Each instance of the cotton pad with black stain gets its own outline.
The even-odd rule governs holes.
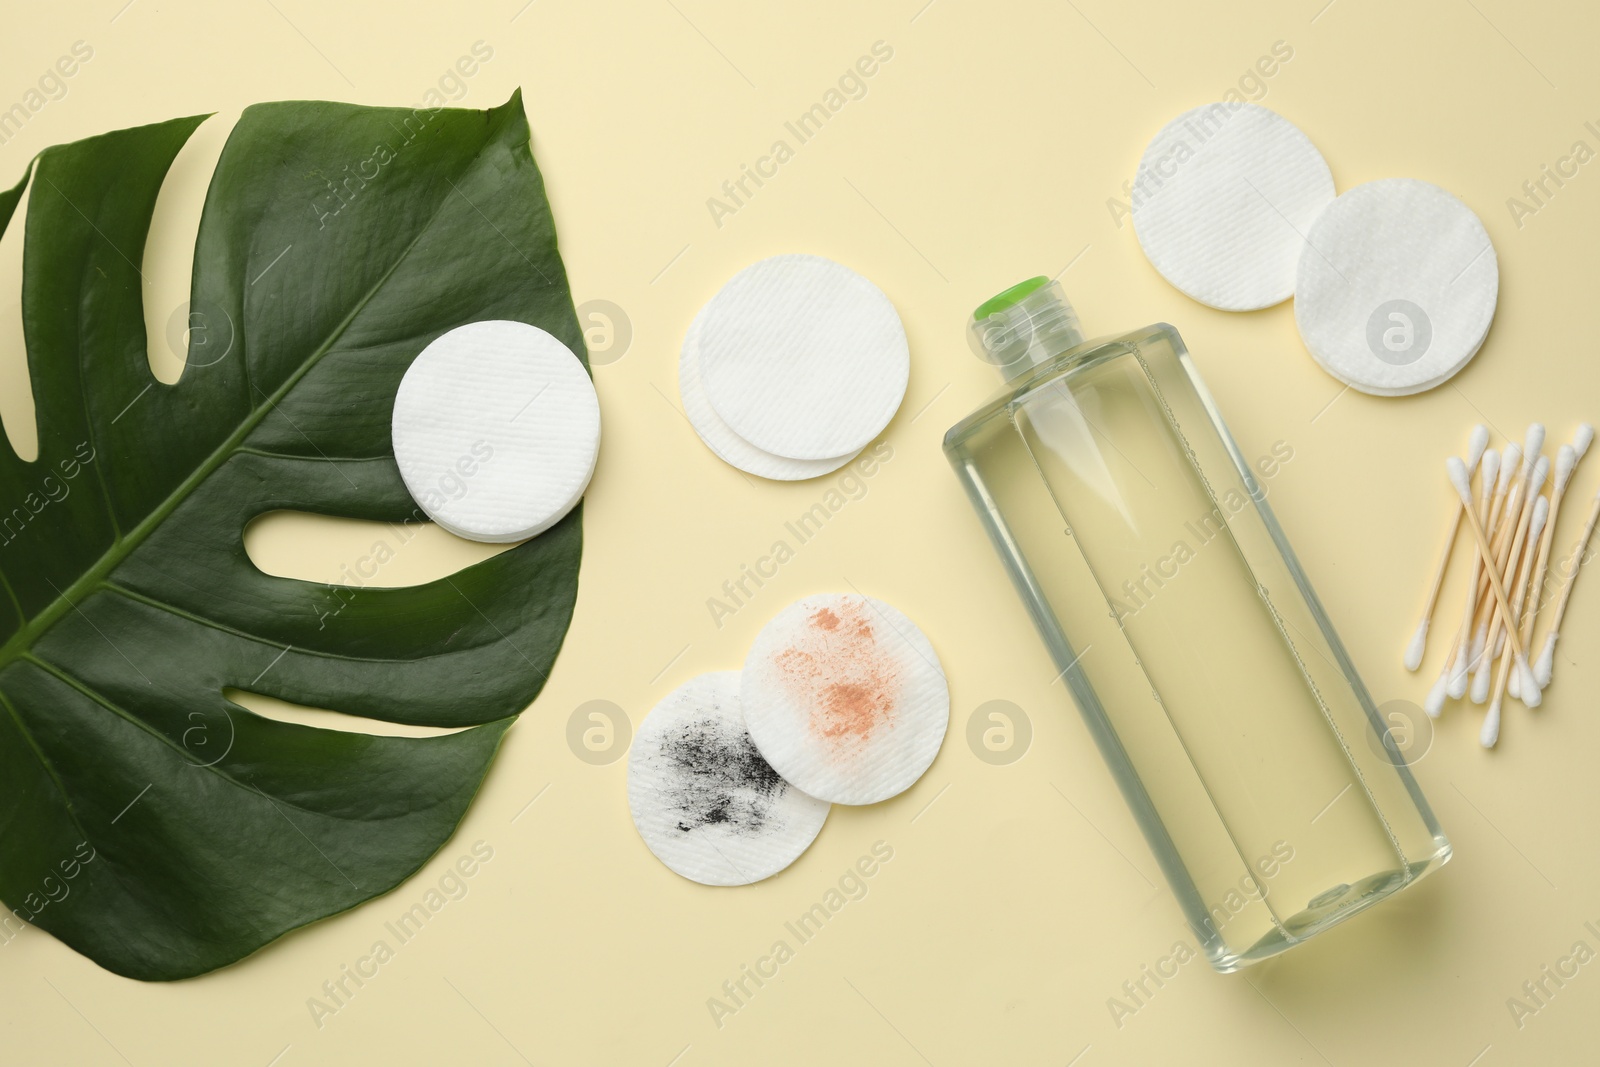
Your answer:
[[[633,820],[648,848],[671,869],[686,878],[708,885],[743,885],[764,879],[788,866],[812,844],[831,806],[798,790],[779,775],[760,754],[746,729],[739,703],[739,674],[725,671],[697,676],[664,698],[644,720],[630,751],[628,793]]]

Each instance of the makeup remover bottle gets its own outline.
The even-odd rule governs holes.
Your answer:
[[[970,325],[976,347],[1005,373],[1005,389],[946,433],[944,449],[1151,847],[1204,953],[1224,973],[1283,951],[1400,890],[1449,859],[1450,846],[1266,502],[1261,480],[1293,456],[1284,443],[1259,457],[1240,453],[1175,329],[1163,324],[1088,342],[1059,286],[1041,277],[1016,285],[977,308]]]

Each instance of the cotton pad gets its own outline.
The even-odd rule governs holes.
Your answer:
[[[782,610],[758,634],[740,675],[740,695],[749,732],[763,756],[782,776],[809,794],[839,804],[869,804],[891,797],[912,786],[936,757],[949,724],[949,697],[946,679],[934,650],[919,629],[899,611],[879,600],[855,595],[831,594],[807,597]]]
[[[488,319],[452,329],[429,344],[405,371],[396,395],[392,419],[393,452],[406,487],[429,518],[456,535],[481,542],[510,542],[532,537],[556,523],[574,507],[586,489],[597,461],[600,431],[599,405],[593,385],[578,358],[550,333],[526,323]]]
[[[763,451],[737,435],[718,415],[706,397],[699,371],[699,336],[706,312],[703,308],[691,325],[682,345],[679,367],[679,390],[685,413],[699,437],[720,458],[745,472],[774,480],[803,480],[830,473],[856,457],[860,450],[833,459],[815,460],[791,459]]]
[[[1312,225],[1299,263],[1295,305],[1296,322],[1305,345],[1326,371],[1351,387],[1375,395],[1400,396],[1432,389],[1460,371],[1484,344],[1496,307],[1499,277],[1496,253],[1480,220],[1460,200],[1437,186],[1415,179],[1386,179],[1363,184],[1341,195]]]
[[[828,460],[856,453],[885,428],[903,400],[909,378],[909,351],[904,328],[891,302],[873,283],[843,265],[813,255],[782,255],[760,261],[735,275],[706,306],[699,339],[699,374],[710,406],[735,434],[764,452],[793,459]]]
[[[759,881],[787,867],[809,847],[825,821],[831,805],[806,794],[782,779],[754,747],[740,712],[738,673],[724,672],[701,675],[685,683],[661,701],[644,720],[630,749],[627,793],[633,820],[646,845],[663,863],[682,876],[706,885],[742,885]]]
[[[1294,294],[1297,264],[1305,235],[1320,212],[1335,198],[1331,172],[1318,150],[1296,126],[1272,110],[1252,103],[1218,103],[1198,107],[1175,118],[1152,139],[1141,160],[1131,199],[1132,218],[1140,245],[1153,266],[1174,286],[1198,301],[1221,310],[1246,311],[1273,306]]]

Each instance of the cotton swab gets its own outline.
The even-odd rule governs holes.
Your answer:
[[[1492,549],[1481,524],[1472,509],[1471,488],[1463,462],[1457,457],[1450,457],[1447,461],[1447,471],[1453,485],[1456,489],[1467,517],[1467,524],[1476,539],[1489,581],[1490,588],[1494,594],[1500,609],[1508,620],[1515,619],[1503,584],[1494,564]],[[1525,651],[1518,636],[1514,631],[1508,630],[1508,639],[1515,657],[1514,661],[1519,672],[1530,672]],[[1524,679],[1533,685],[1530,674]]]
[[[1525,434],[1523,449],[1525,463],[1529,458],[1538,456],[1541,452],[1546,439],[1546,427],[1541,423],[1535,422],[1530,424]]]
[[[1549,506],[1549,521],[1545,524],[1529,586],[1530,590],[1523,611],[1521,636],[1525,647],[1531,647],[1536,618],[1540,605],[1541,595],[1554,533],[1566,488],[1575,469],[1579,454],[1573,445],[1562,445],[1557,454],[1554,479]],[[1520,698],[1520,687],[1514,677],[1510,691],[1512,696]],[[1585,424],[1575,436],[1575,441],[1581,440]],[[1584,441],[1586,451],[1588,441]]]
[[[1417,670],[1425,653],[1427,637],[1445,573],[1460,528],[1460,512],[1456,511],[1455,515],[1438,562],[1422,615],[1405,654],[1404,665],[1409,672]],[[1465,464],[1470,478],[1483,457],[1488,443],[1488,429],[1480,424],[1474,427],[1469,440],[1468,457]]]
[[[1451,699],[1460,699],[1468,690],[1470,665],[1476,661],[1474,630],[1487,590],[1478,553],[1473,553],[1473,569],[1461,632],[1458,637],[1446,693]],[[1486,502],[1486,514],[1480,521],[1496,540],[1513,473],[1517,470],[1521,457],[1520,445],[1510,443],[1498,460],[1498,473],[1495,479],[1492,502]],[[1486,454],[1482,487],[1487,493],[1491,458]]]
[[[1474,589],[1477,597],[1469,606],[1471,610],[1464,624],[1459,660],[1449,686],[1449,695],[1457,700],[1467,693],[1469,671],[1481,659],[1487,633],[1488,584],[1478,557],[1474,554],[1475,569],[1478,579]],[[1507,518],[1512,511],[1520,507],[1520,494],[1523,487],[1523,480],[1512,481],[1522,463],[1522,451],[1519,445],[1512,443],[1507,445],[1503,454],[1490,517],[1484,525],[1491,537],[1498,558],[1500,547],[1505,541]]]
[[[1531,513],[1532,501],[1538,490],[1535,485],[1536,476],[1540,487],[1549,469],[1549,462],[1540,454],[1518,449],[1521,465],[1505,501],[1498,525],[1490,533],[1491,544],[1496,551],[1496,571],[1503,577],[1515,569],[1521,544],[1515,539],[1524,533]],[[1479,628],[1473,650],[1472,663],[1481,665],[1493,615],[1486,601],[1478,619]],[[1543,441],[1543,426],[1535,422],[1529,428],[1526,444],[1537,444]],[[1491,659],[1498,655],[1499,648],[1490,653]]]
[[[1470,639],[1475,613],[1480,570],[1478,556],[1473,553],[1467,592],[1467,601],[1463,623],[1446,657],[1438,678],[1424,702],[1424,709],[1432,718],[1439,715],[1447,696],[1459,697],[1465,691],[1467,675],[1467,661],[1464,643]],[[1499,451],[1489,447],[1482,456],[1480,490],[1482,521],[1487,524],[1491,521],[1491,498],[1498,492],[1503,491],[1504,482],[1499,479],[1501,469]],[[1461,681],[1461,691],[1453,694],[1450,689],[1458,676]]]
[[[1530,490],[1525,502],[1528,514],[1524,515],[1524,521],[1531,523],[1531,511],[1538,503],[1540,491],[1550,475],[1551,464],[1548,458],[1541,456],[1530,482]],[[1525,531],[1518,527],[1518,540],[1510,559],[1501,569],[1502,577],[1514,573],[1524,555],[1533,555],[1536,550],[1535,537],[1525,535]],[[1492,655],[1498,657],[1503,650],[1506,639],[1504,629],[1506,619],[1498,614],[1491,626]]]
[[[1548,572],[1548,561],[1565,489],[1578,462],[1582,460],[1594,438],[1593,426],[1582,422],[1575,431],[1571,445],[1563,446],[1562,453],[1571,452],[1571,458],[1564,473],[1562,454],[1558,454],[1556,486],[1552,493],[1551,520],[1547,525],[1541,546],[1539,562],[1532,585],[1533,607],[1525,620],[1523,638],[1526,646],[1532,648],[1532,633],[1537,614],[1546,604],[1547,598],[1543,595],[1545,582]],[[1549,672],[1542,673],[1536,664],[1535,675],[1542,686],[1548,684]],[[1553,668],[1553,642],[1547,637],[1546,646],[1549,650]],[[1546,656],[1541,653],[1538,663],[1546,663]]]
[[[1480,734],[1480,743],[1487,748],[1493,747],[1497,741],[1500,726],[1502,702],[1512,670],[1511,648],[1507,648],[1501,659],[1501,667],[1496,680],[1488,712]],[[1528,584],[1533,568],[1533,552],[1524,553],[1515,578],[1513,606],[1520,612],[1523,607]],[[1530,548],[1542,533],[1549,515],[1549,501],[1543,497],[1538,497],[1529,525],[1528,544]],[[1535,690],[1525,702],[1528,707],[1537,707],[1541,700],[1535,683],[1531,688]],[[1521,678],[1523,672],[1519,670],[1516,676]]]
[[[1517,610],[1524,648],[1529,647],[1530,636],[1529,631],[1534,608],[1530,595],[1532,576],[1537,566],[1535,546],[1536,542],[1542,543],[1542,533],[1550,527],[1549,521],[1553,500],[1541,496],[1536,502],[1528,534],[1526,549],[1523,554],[1515,583],[1516,593],[1513,599],[1513,607]],[[1530,704],[1520,693],[1520,675],[1510,675],[1506,691],[1513,697],[1523,699],[1527,707],[1536,707],[1540,703],[1536,695]],[[1507,661],[1502,656],[1502,664]]]
[[[1515,574],[1528,538],[1528,526],[1533,520],[1534,504],[1550,472],[1550,460],[1540,455],[1526,483],[1522,511],[1515,530],[1501,547],[1498,566],[1490,565],[1497,580]],[[1490,679],[1495,657],[1502,653],[1499,643],[1506,634],[1506,622],[1516,618],[1503,598],[1490,614],[1490,620],[1484,631],[1483,652],[1478,654],[1478,672],[1472,680],[1472,703],[1481,705],[1490,695]]]
[[[1562,593],[1552,617],[1552,625],[1539,660],[1540,673],[1536,680],[1547,686],[1552,676],[1554,650],[1579,569],[1583,564],[1583,558],[1600,516],[1600,491],[1597,491],[1595,501],[1582,534],[1568,562],[1568,571]]]

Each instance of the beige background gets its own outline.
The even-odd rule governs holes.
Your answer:
[[[232,120],[250,102],[298,97],[413,105],[479,39],[494,49],[459,103],[489,107],[522,86],[577,302],[612,301],[631,321],[632,344],[596,370],[606,437],[589,499],[579,609],[550,684],[510,737],[459,833],[421,874],[385,898],[296,934],[222,973],[175,985],[143,985],[110,975],[36,930],[0,947],[0,1061],[23,1064],[631,1063],[656,1066],[748,1063],[1017,1064],[1290,1063],[1560,1064],[1595,1060],[1600,963],[1589,964],[1519,1029],[1505,1002],[1581,939],[1600,951],[1600,873],[1592,838],[1600,797],[1600,721],[1594,714],[1600,580],[1578,590],[1545,708],[1510,706],[1499,750],[1477,747],[1478,711],[1450,708],[1417,770],[1458,852],[1440,875],[1280,960],[1226,978],[1193,961],[1119,1028],[1106,1001],[1189,934],[940,454],[941,433],[998,384],[961,334],[971,307],[1015,279],[1057,271],[1092,334],[1168,319],[1181,329],[1248,456],[1286,441],[1295,457],[1271,483],[1272,501],[1377,699],[1420,702],[1444,650],[1437,641],[1421,678],[1398,665],[1451,505],[1439,464],[1478,419],[1516,437],[1540,418],[1559,442],[1600,407],[1592,317],[1600,164],[1592,164],[1519,228],[1505,202],[1600,122],[1596,8],[1579,2],[1485,0],[979,4],[964,0],[742,4],[708,0],[430,4],[98,0],[10,8],[0,48],[0,105],[7,106],[78,39],[95,55],[0,153],[0,180],[10,183],[39,148],[114,128],[214,109],[162,193],[146,264],[152,360],[164,379],[177,373],[165,326],[182,302],[204,185]],[[1158,278],[1106,208],[1155,129],[1180,110],[1219,98],[1281,39],[1294,49],[1262,99],[1300,125],[1326,154],[1340,189],[1387,175],[1427,178],[1479,212],[1500,254],[1503,300],[1487,345],[1467,372],[1426,396],[1392,401],[1342,391],[1301,349],[1289,306],[1232,316],[1193,304]],[[716,891],[679,880],[644,849],[626,813],[624,760],[594,767],[568,749],[567,719],[585,701],[613,700],[636,725],[656,700],[696,672],[735,667],[761,622],[794,597],[849,584],[893,602],[925,628],[951,675],[952,730],[938,761],[912,791],[879,807],[835,811],[814,847],[786,872],[756,887]],[[836,257],[877,281],[902,311],[915,355],[909,395],[886,435],[894,456],[748,606],[716,628],[704,603],[834,482],[777,485],[742,477],[703,448],[676,408],[676,347],[694,312],[730,274],[759,257],[788,250]],[[455,900],[320,1029],[306,1004],[481,838],[495,853]],[[894,50],[868,87],[720,228],[705,204],[879,40]],[[706,1005],[879,840],[895,855],[852,903],[719,1029]],[[266,568],[327,582],[393,530],[282,518],[252,530],[251,549]],[[0,412],[14,441],[32,435],[17,314],[20,226],[0,243]],[[972,710],[997,698],[1025,709],[1032,747],[1009,767],[980,762],[965,739]],[[403,547],[378,580],[398,584],[444,574],[481,554],[432,530]],[[1558,543],[1571,543],[1600,475],[1595,457],[1580,470]]]

